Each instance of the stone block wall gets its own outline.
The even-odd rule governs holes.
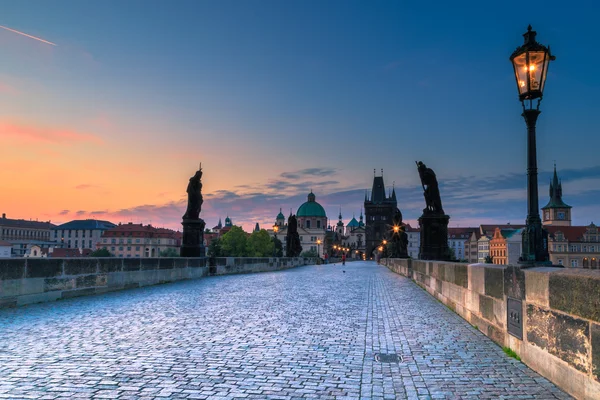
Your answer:
[[[14,258],[0,260],[0,308],[14,307],[28,304],[102,293],[112,291],[171,282],[180,280],[201,278],[210,275],[217,275],[271,271],[290,268],[302,265],[312,264],[315,260],[308,258],[218,258],[210,260],[216,265],[210,266],[209,258],[66,258],[62,259],[46,258]]]
[[[471,264],[403,259],[381,260],[390,270],[410,278],[429,293],[454,311],[498,344],[513,349],[521,358],[523,362],[576,398],[581,399],[600,398],[600,271],[544,267],[521,269],[517,266],[504,266],[489,264]],[[508,298],[522,300],[523,336],[522,340],[508,333]]]

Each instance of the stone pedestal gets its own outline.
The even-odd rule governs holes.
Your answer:
[[[432,260],[445,261],[449,260],[448,239],[448,225],[450,216],[442,214],[424,213],[419,219],[420,229],[420,244],[419,259],[424,260]]]
[[[203,238],[205,226],[205,222],[201,219],[194,220],[184,219],[182,223],[183,227],[183,239],[180,253],[181,257],[205,257],[205,248],[203,242],[204,242]]]

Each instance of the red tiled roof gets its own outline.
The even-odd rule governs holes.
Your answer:
[[[583,236],[586,232],[588,228],[587,226],[545,226],[545,228],[549,232],[550,236],[554,238],[557,232],[563,233],[564,237],[570,242],[577,242],[583,240]]]
[[[164,238],[181,239],[182,235],[180,232],[164,228],[156,228],[150,225],[135,224],[130,223],[126,224],[123,224],[111,229],[104,231],[102,237],[141,237]]]
[[[469,239],[472,233],[473,232],[478,231],[478,228],[466,227],[449,227],[448,230],[448,234],[451,239],[465,239],[465,240]]]

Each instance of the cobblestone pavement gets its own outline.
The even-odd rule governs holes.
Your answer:
[[[340,265],[307,266],[280,272],[216,277],[131,290],[0,311],[0,398],[66,398],[141,399],[162,398],[213,399],[236,398],[279,399],[312,398],[418,399],[473,398],[563,399],[569,397],[523,364],[506,356],[498,346],[410,281],[372,263],[357,262]],[[396,353],[404,357],[401,363],[380,363],[374,359],[375,353]]]

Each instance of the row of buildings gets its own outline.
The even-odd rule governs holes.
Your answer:
[[[116,256],[129,258],[154,257],[170,249],[178,254],[182,236],[181,232],[140,224],[114,224],[108,221],[88,219],[84,220],[75,220],[58,226],[48,222],[30,221],[19,219],[8,219],[4,213],[0,221],[0,257],[80,257],[87,256],[94,251],[100,249],[105,249]]]

